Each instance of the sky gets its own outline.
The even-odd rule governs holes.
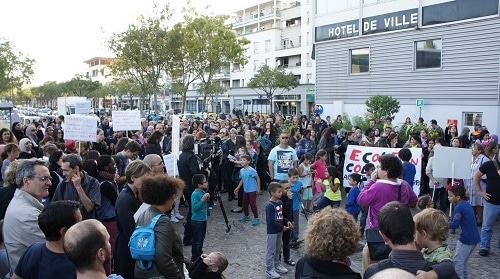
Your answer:
[[[77,74],[85,73],[86,65],[82,61],[101,56],[108,57],[113,55],[107,48],[107,41],[113,33],[119,33],[125,31],[129,23],[133,23],[142,14],[149,14],[152,10],[152,0],[93,0],[79,1],[57,0],[19,0],[15,1],[2,1],[0,12],[0,37],[8,40],[14,44],[16,50],[35,60],[35,73],[31,85],[38,86],[48,81],[64,82],[69,80]],[[255,3],[255,0],[191,0],[193,6],[200,12],[218,14],[229,14],[247,4]],[[182,19],[181,10],[187,1],[183,0],[172,1],[164,0],[156,0],[157,3],[169,3],[174,9],[174,16],[177,21]],[[210,9],[206,10],[207,3],[211,5]]]

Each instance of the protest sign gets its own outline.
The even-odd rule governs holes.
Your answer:
[[[439,146],[434,146],[434,161],[433,176],[442,178],[465,179],[471,179],[471,170],[472,156],[471,149]]]
[[[142,129],[141,124],[140,112],[137,110],[128,110],[124,111],[112,111],[113,130],[116,131],[129,131],[140,130]]]
[[[343,185],[347,187],[348,185],[348,176],[352,173],[357,173],[362,175],[366,174],[362,171],[365,164],[370,163],[374,164],[376,167],[379,164],[378,159],[385,154],[392,154],[398,157],[398,153],[401,148],[393,148],[371,147],[352,145],[349,144],[345,155],[345,160],[343,168]],[[410,161],[416,168],[416,173],[413,187],[413,191],[418,195],[420,190],[421,176],[421,168],[422,164],[421,160],[422,148],[409,148],[412,154],[412,157]]]
[[[96,142],[97,126],[98,121],[96,117],[83,116],[73,115],[69,115],[65,117],[64,135],[64,139],[73,140],[83,141],[87,141]]]
[[[176,165],[179,157],[180,149],[180,119],[178,116],[174,115],[172,117],[172,147],[173,159]],[[174,167],[175,175],[178,175],[176,167],[175,169]]]
[[[75,114],[89,114],[91,111],[91,102],[89,101],[86,101],[82,102],[76,102],[75,105]]]

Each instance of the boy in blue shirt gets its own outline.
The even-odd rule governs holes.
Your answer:
[[[361,208],[357,201],[357,198],[360,192],[360,190],[358,186],[361,181],[361,175],[357,173],[353,173],[349,175],[348,184],[352,187],[348,194],[346,203],[345,204],[345,208],[347,212],[353,216],[356,222],[357,222],[359,213],[360,213]]]
[[[261,192],[260,180],[255,169],[249,166],[251,159],[249,155],[240,155],[240,161],[243,167],[240,171],[240,177],[241,179],[237,187],[234,192],[236,196],[242,186],[244,191],[243,193],[242,206],[244,214],[240,219],[241,223],[242,222],[250,220],[248,206],[250,205],[254,218],[252,225],[255,226],[259,224],[258,211],[256,203],[256,198]]]
[[[266,278],[276,279],[281,277],[278,273],[285,273],[289,271],[281,264],[279,257],[282,244],[282,233],[290,229],[293,224],[283,217],[283,205],[280,199],[282,195],[282,189],[280,184],[276,182],[271,182],[268,187],[271,197],[269,201],[266,205],[267,242],[266,253]]]
[[[403,148],[398,152],[398,156],[403,162],[403,170],[402,175],[404,181],[408,182],[413,188],[414,178],[416,174],[416,166],[409,162],[411,160],[412,156],[412,155],[411,151],[407,148]]]
[[[290,246],[292,248],[297,248],[299,244],[298,245],[299,235],[299,218],[300,214],[301,202],[299,196],[302,190],[307,188],[299,179],[299,171],[295,168],[291,168],[288,172],[289,181],[291,189],[292,195],[292,200],[293,222],[293,226],[290,239],[291,239]]]
[[[202,248],[204,239],[206,234],[207,218],[207,214],[208,204],[210,200],[210,194],[206,192],[208,184],[206,177],[202,174],[195,174],[192,179],[192,184],[197,185],[197,189],[194,190],[191,196],[192,215],[191,220],[193,231],[192,250],[192,254],[191,259],[194,263],[203,253]]]

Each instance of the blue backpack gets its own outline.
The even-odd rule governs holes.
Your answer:
[[[166,214],[158,214],[152,219],[151,223],[147,226],[137,226],[133,233],[131,237],[128,245],[131,253],[132,258],[139,261],[139,265],[142,270],[146,270],[151,268],[152,263],[155,259],[155,235],[154,228],[156,224],[160,217],[164,216]]]

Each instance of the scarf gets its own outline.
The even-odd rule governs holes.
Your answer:
[[[110,173],[106,171],[98,171],[99,177],[103,178],[103,179],[108,181],[112,183],[115,188],[116,189],[117,189],[117,185],[115,181],[115,174]]]

